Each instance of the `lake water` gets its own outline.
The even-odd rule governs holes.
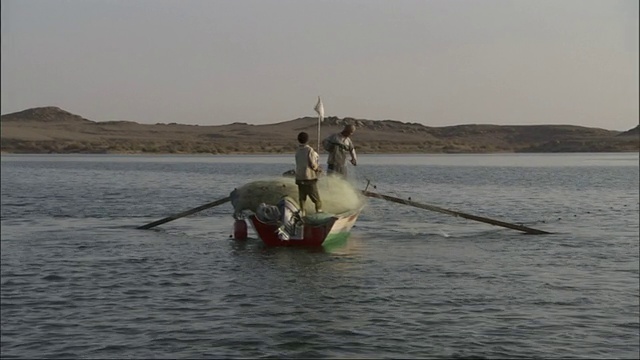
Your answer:
[[[639,312],[639,153],[610,154],[408,155],[361,155],[357,167],[350,167],[353,184],[379,193],[553,232],[549,235],[535,235],[371,198],[346,243],[330,249],[265,248],[252,230],[244,243],[231,239],[232,209],[229,203],[144,231],[134,227],[228,196],[234,188],[253,180],[271,177],[293,168],[293,156],[159,156],[3,155],[1,159],[1,358],[532,358],[638,358],[640,335]]]

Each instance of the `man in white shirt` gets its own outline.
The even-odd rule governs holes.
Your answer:
[[[299,132],[298,137],[299,145],[295,155],[296,165],[295,177],[298,188],[300,210],[304,216],[304,206],[307,196],[311,199],[315,205],[316,213],[322,213],[322,205],[317,186],[318,174],[323,171],[319,166],[319,155],[312,147],[307,144],[309,136],[306,132]]]

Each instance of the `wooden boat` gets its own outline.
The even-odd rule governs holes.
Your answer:
[[[338,201],[330,201],[322,200],[325,207],[333,202],[332,213],[316,213],[304,215],[307,209],[300,209],[297,203],[293,198],[298,189],[292,179],[295,175],[295,170],[291,170],[282,174],[283,178],[291,178],[285,181],[270,181],[254,182],[246,185],[241,189],[234,189],[230,196],[235,211],[234,238],[239,239],[247,238],[247,220],[266,246],[320,246],[346,239],[364,206],[361,195],[345,182],[333,177],[329,177],[319,180],[318,186],[327,182],[329,178],[333,183],[323,195],[334,193],[341,189],[345,197],[337,197]],[[318,101],[314,109],[318,114],[318,151],[320,151],[320,128],[324,113],[324,107],[319,96]],[[350,206],[335,207],[339,203],[348,203]],[[260,198],[261,202],[257,204],[254,200]],[[357,201],[349,201],[349,197],[353,200],[358,196]]]
[[[280,178],[282,179],[253,182],[234,190],[231,195],[231,200],[235,210],[233,217],[236,219],[234,226],[233,237],[238,240],[245,240],[248,236],[247,231],[249,223],[266,246],[322,246],[341,241],[347,239],[365,204],[355,189],[342,180],[335,178],[326,178],[321,181],[323,189],[332,188],[337,191],[342,187],[342,194],[351,194],[351,201],[348,206],[341,203],[337,206],[336,201],[326,198],[324,208],[334,212],[325,212],[317,213],[307,207],[305,215],[294,198],[298,191],[293,179]]]
[[[297,219],[295,219],[296,223],[289,227],[292,231],[287,233],[286,224],[283,229],[282,220],[274,221],[266,221],[255,213],[247,217],[253,228],[265,245],[270,246],[320,246],[334,244],[347,239],[362,209],[360,208],[355,210],[346,212],[339,214],[324,214],[324,216],[317,216],[323,214],[314,214]]]

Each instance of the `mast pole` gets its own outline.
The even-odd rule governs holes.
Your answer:
[[[318,114],[318,134],[317,145],[317,149],[318,155],[320,152],[320,145],[321,133],[320,135],[321,129],[321,123],[323,119],[324,114],[324,110],[322,102],[320,96],[318,96],[318,101],[314,109]]]

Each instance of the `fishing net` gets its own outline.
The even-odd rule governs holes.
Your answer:
[[[279,177],[277,178],[261,180],[248,183],[234,190],[231,194],[231,201],[236,214],[246,210],[257,212],[258,206],[262,203],[269,205],[276,205],[285,195],[294,200],[295,204],[299,207],[298,198],[298,188],[295,183],[295,179],[290,177]],[[318,181],[318,190],[322,204],[323,211],[327,213],[339,214],[357,209],[364,205],[364,198],[359,191],[352,186],[348,181],[336,176],[323,176]],[[307,199],[305,203],[305,210],[307,214],[311,214],[315,213],[315,206],[311,200]]]

